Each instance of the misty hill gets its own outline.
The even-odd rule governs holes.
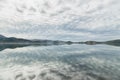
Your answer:
[[[0,35],[0,44],[42,44],[40,45],[45,44],[56,44],[54,45],[60,44],[64,44],[68,42],[62,41],[55,40],[57,41],[51,40],[32,40],[19,38],[11,37],[7,37]]]
[[[10,37],[6,37],[2,35],[0,35],[0,43],[11,43],[24,42],[30,42],[30,40],[20,38]]]
[[[107,41],[104,43],[111,45],[120,46],[120,39],[116,40]]]
[[[103,44],[111,45],[116,46],[120,46],[120,39],[116,39],[118,40],[113,40],[100,42],[96,41],[87,41],[83,43],[89,45],[90,45]]]
[[[32,40],[19,38],[11,37],[6,37],[2,35],[0,35],[0,44],[27,44],[31,45],[29,44],[34,45],[55,45],[68,44],[85,44],[90,45],[103,44],[112,45],[116,46],[120,46],[120,39],[116,40],[112,40],[103,42],[93,41],[79,42],[66,41],[52,40]]]
[[[1,35],[0,36],[0,40],[2,38],[7,38],[5,36]]]

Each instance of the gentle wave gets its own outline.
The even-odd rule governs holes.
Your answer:
[[[119,62],[120,58],[120,49],[115,47],[105,46],[99,45],[101,46],[92,46],[80,45],[62,46],[63,45],[59,46],[37,47],[32,47],[32,46],[20,48],[10,49],[6,49],[0,52],[0,80],[119,80],[120,78],[119,73],[120,75],[120,68],[119,70],[120,64]]]
[[[0,80],[110,80],[109,77],[105,76],[98,76],[100,75],[96,73],[92,73],[84,71],[80,70],[82,71],[77,71],[75,68],[70,65],[65,64],[56,62],[57,63],[39,63],[39,66],[38,64],[32,65],[34,64],[27,66],[16,66],[9,68],[5,69],[5,70],[3,69],[0,74],[1,76],[0,75]]]

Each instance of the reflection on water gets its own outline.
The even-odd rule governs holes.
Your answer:
[[[1,51],[8,48],[12,49],[21,47],[32,46],[52,46],[52,44],[0,44],[0,51]],[[55,44],[54,43],[54,45],[55,45]],[[56,43],[56,45],[57,45],[57,44]]]
[[[77,44],[75,45],[63,45],[41,46],[17,45],[5,45],[0,46],[0,80],[120,80],[120,47],[117,47],[105,45],[91,45]]]

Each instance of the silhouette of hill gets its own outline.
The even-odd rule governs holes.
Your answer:
[[[2,35],[0,35],[0,44],[17,44],[30,45],[57,45],[70,44],[68,45],[73,44],[85,44],[90,45],[103,44],[111,45],[116,46],[120,46],[120,39],[107,41],[102,42],[94,41],[79,42],[66,41],[52,40],[34,40],[36,39],[32,40],[19,38],[11,37],[6,37]]]

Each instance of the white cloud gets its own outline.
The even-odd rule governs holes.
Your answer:
[[[38,38],[49,39],[74,40],[94,39],[100,39],[101,36],[103,38],[101,39],[119,38],[119,34],[120,27],[119,29],[120,21],[120,15],[119,17],[120,11],[120,1],[118,0],[71,0],[0,0],[0,33],[8,36],[12,36],[28,38]],[[107,35],[109,36],[104,36]]]
[[[13,19],[15,21],[22,21],[24,20],[44,23],[55,24],[62,23],[72,20],[70,19],[74,19],[74,15],[78,17],[79,16],[84,16],[82,15],[86,16],[90,15],[91,17],[91,14],[87,13],[91,11],[96,12],[95,10],[96,10],[105,6],[109,5],[109,3],[113,0],[105,0],[107,1],[103,0],[102,1],[100,0],[95,0],[97,1],[91,0],[84,0],[86,1],[78,0],[51,0],[53,1],[47,0],[7,0],[5,1],[3,3],[3,0],[1,5],[3,5],[2,8],[1,13],[0,11],[1,16],[0,17],[9,19]]]

